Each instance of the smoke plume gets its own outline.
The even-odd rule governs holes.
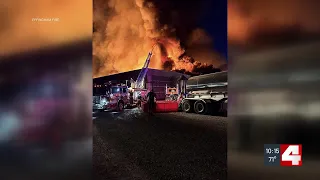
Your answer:
[[[293,0],[287,1],[271,0],[267,1],[247,0],[228,0],[228,43],[248,46],[249,44],[253,45],[263,39],[263,41],[269,40],[286,41],[291,38],[297,38],[297,35],[306,34],[315,34],[320,33],[320,22],[318,19],[319,12],[318,8],[320,4],[320,1],[304,0]],[[288,38],[283,38],[284,35]]]
[[[93,24],[94,28],[93,39],[93,69],[95,77],[102,76],[114,73],[138,69],[142,67],[149,51],[154,47],[153,54],[150,64],[151,68],[171,70],[183,70],[187,72],[191,72],[201,67],[207,66],[212,68],[224,64],[225,60],[220,57],[212,48],[212,41],[205,31],[196,27],[196,22],[203,6],[206,1],[202,0],[190,2],[178,0],[173,1],[167,0],[94,0],[94,13]]]

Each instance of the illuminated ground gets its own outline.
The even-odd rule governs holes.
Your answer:
[[[104,112],[94,114],[93,158],[95,179],[194,179],[226,179],[226,153],[227,145],[226,118],[222,117],[208,116],[180,113],[158,114],[151,118],[148,117],[135,108],[121,113]]]

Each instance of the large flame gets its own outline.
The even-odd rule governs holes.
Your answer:
[[[187,54],[186,50],[183,48],[176,31],[176,27],[171,24],[161,22],[160,14],[155,2],[144,0],[94,0],[94,17],[93,54],[94,58],[93,63],[94,76],[101,76],[119,72],[127,71],[141,68],[152,46],[156,45],[151,59],[150,66],[152,68],[174,70],[183,70],[192,72],[197,67],[207,66],[201,62],[206,62],[217,66],[224,64],[224,60],[216,53],[212,49],[212,43],[209,36],[201,29],[194,29],[190,35],[188,44],[192,57]],[[207,46],[201,51],[192,51],[192,46]],[[173,13],[168,10],[168,14]]]

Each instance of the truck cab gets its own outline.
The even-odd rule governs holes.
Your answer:
[[[103,92],[102,94],[100,90],[100,94],[94,94],[93,99],[93,110],[98,110],[102,111],[106,110],[110,111],[111,110],[123,111],[124,108],[130,103],[129,98],[130,95],[129,94],[128,87],[126,86],[119,85],[117,86],[112,86],[109,88],[105,88],[101,91]]]
[[[178,93],[178,89],[175,87],[167,87],[166,90],[166,100],[175,101],[177,100],[179,95]]]

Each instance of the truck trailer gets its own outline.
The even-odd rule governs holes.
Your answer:
[[[188,79],[186,83],[186,92],[185,98],[181,101],[180,106],[181,110],[188,113],[193,112],[199,114],[220,114],[227,115],[227,105],[228,99],[227,88],[228,84],[227,77],[227,71],[222,71],[224,72],[212,73],[204,75],[195,76]]]

